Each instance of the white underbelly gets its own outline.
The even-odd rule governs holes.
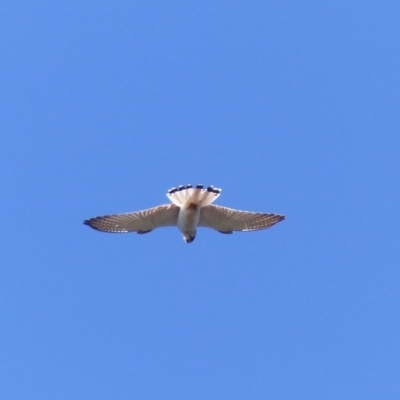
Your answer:
[[[198,209],[186,208],[187,209],[182,208],[180,209],[178,217],[178,227],[183,234],[191,234],[195,232],[198,225],[200,213],[200,207],[196,208]]]

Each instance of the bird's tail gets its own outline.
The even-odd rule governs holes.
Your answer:
[[[221,189],[215,188],[214,186],[210,186],[204,189],[203,185],[197,185],[196,187],[192,187],[192,185],[188,185],[184,186],[182,185],[178,187],[170,189],[167,193],[167,197],[177,206],[182,207],[188,204],[193,203],[202,207],[206,206],[210,204],[220,196]]]

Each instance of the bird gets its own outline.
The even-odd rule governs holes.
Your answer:
[[[94,217],[84,221],[84,224],[98,231],[112,233],[123,233],[136,232],[140,234],[148,233],[157,228],[172,226],[178,227],[181,232],[186,243],[192,243],[196,237],[197,227],[211,228],[223,234],[231,234],[235,231],[254,231],[268,228],[285,219],[285,215],[244,211],[233,209],[212,204],[221,194],[222,190],[211,185],[206,188],[201,183],[194,187],[189,184],[171,188],[166,195],[172,203],[160,205],[152,208],[134,212]]]

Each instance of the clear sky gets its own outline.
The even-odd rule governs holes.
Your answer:
[[[393,1],[140,1],[7,1],[2,2],[0,17],[0,145],[2,223],[0,262],[0,398],[5,400],[260,399],[400,399],[400,195],[399,182],[400,160],[400,3]],[[169,188],[186,183],[212,185],[224,189],[216,204],[246,210],[281,213],[288,218],[267,231],[226,235],[202,228],[193,244],[185,244],[177,228],[160,229],[146,235],[116,235],[97,232],[81,224],[84,219],[100,215],[140,210],[168,202],[165,193]]]

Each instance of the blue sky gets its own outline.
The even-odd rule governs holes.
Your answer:
[[[0,395],[1,399],[174,399],[398,399],[400,395],[399,247],[400,49],[399,5],[394,2],[195,1],[144,1],[92,2],[4,1],[1,8],[0,45],[2,60],[0,67],[1,172],[2,204],[0,303]],[[185,183],[213,185],[224,189],[216,204],[241,209],[285,214],[288,219],[266,231],[225,235],[201,228],[194,243],[185,245],[177,228],[159,229],[147,235],[115,235],[98,233],[81,224],[84,219],[100,215],[138,210],[167,202],[166,189]]]

